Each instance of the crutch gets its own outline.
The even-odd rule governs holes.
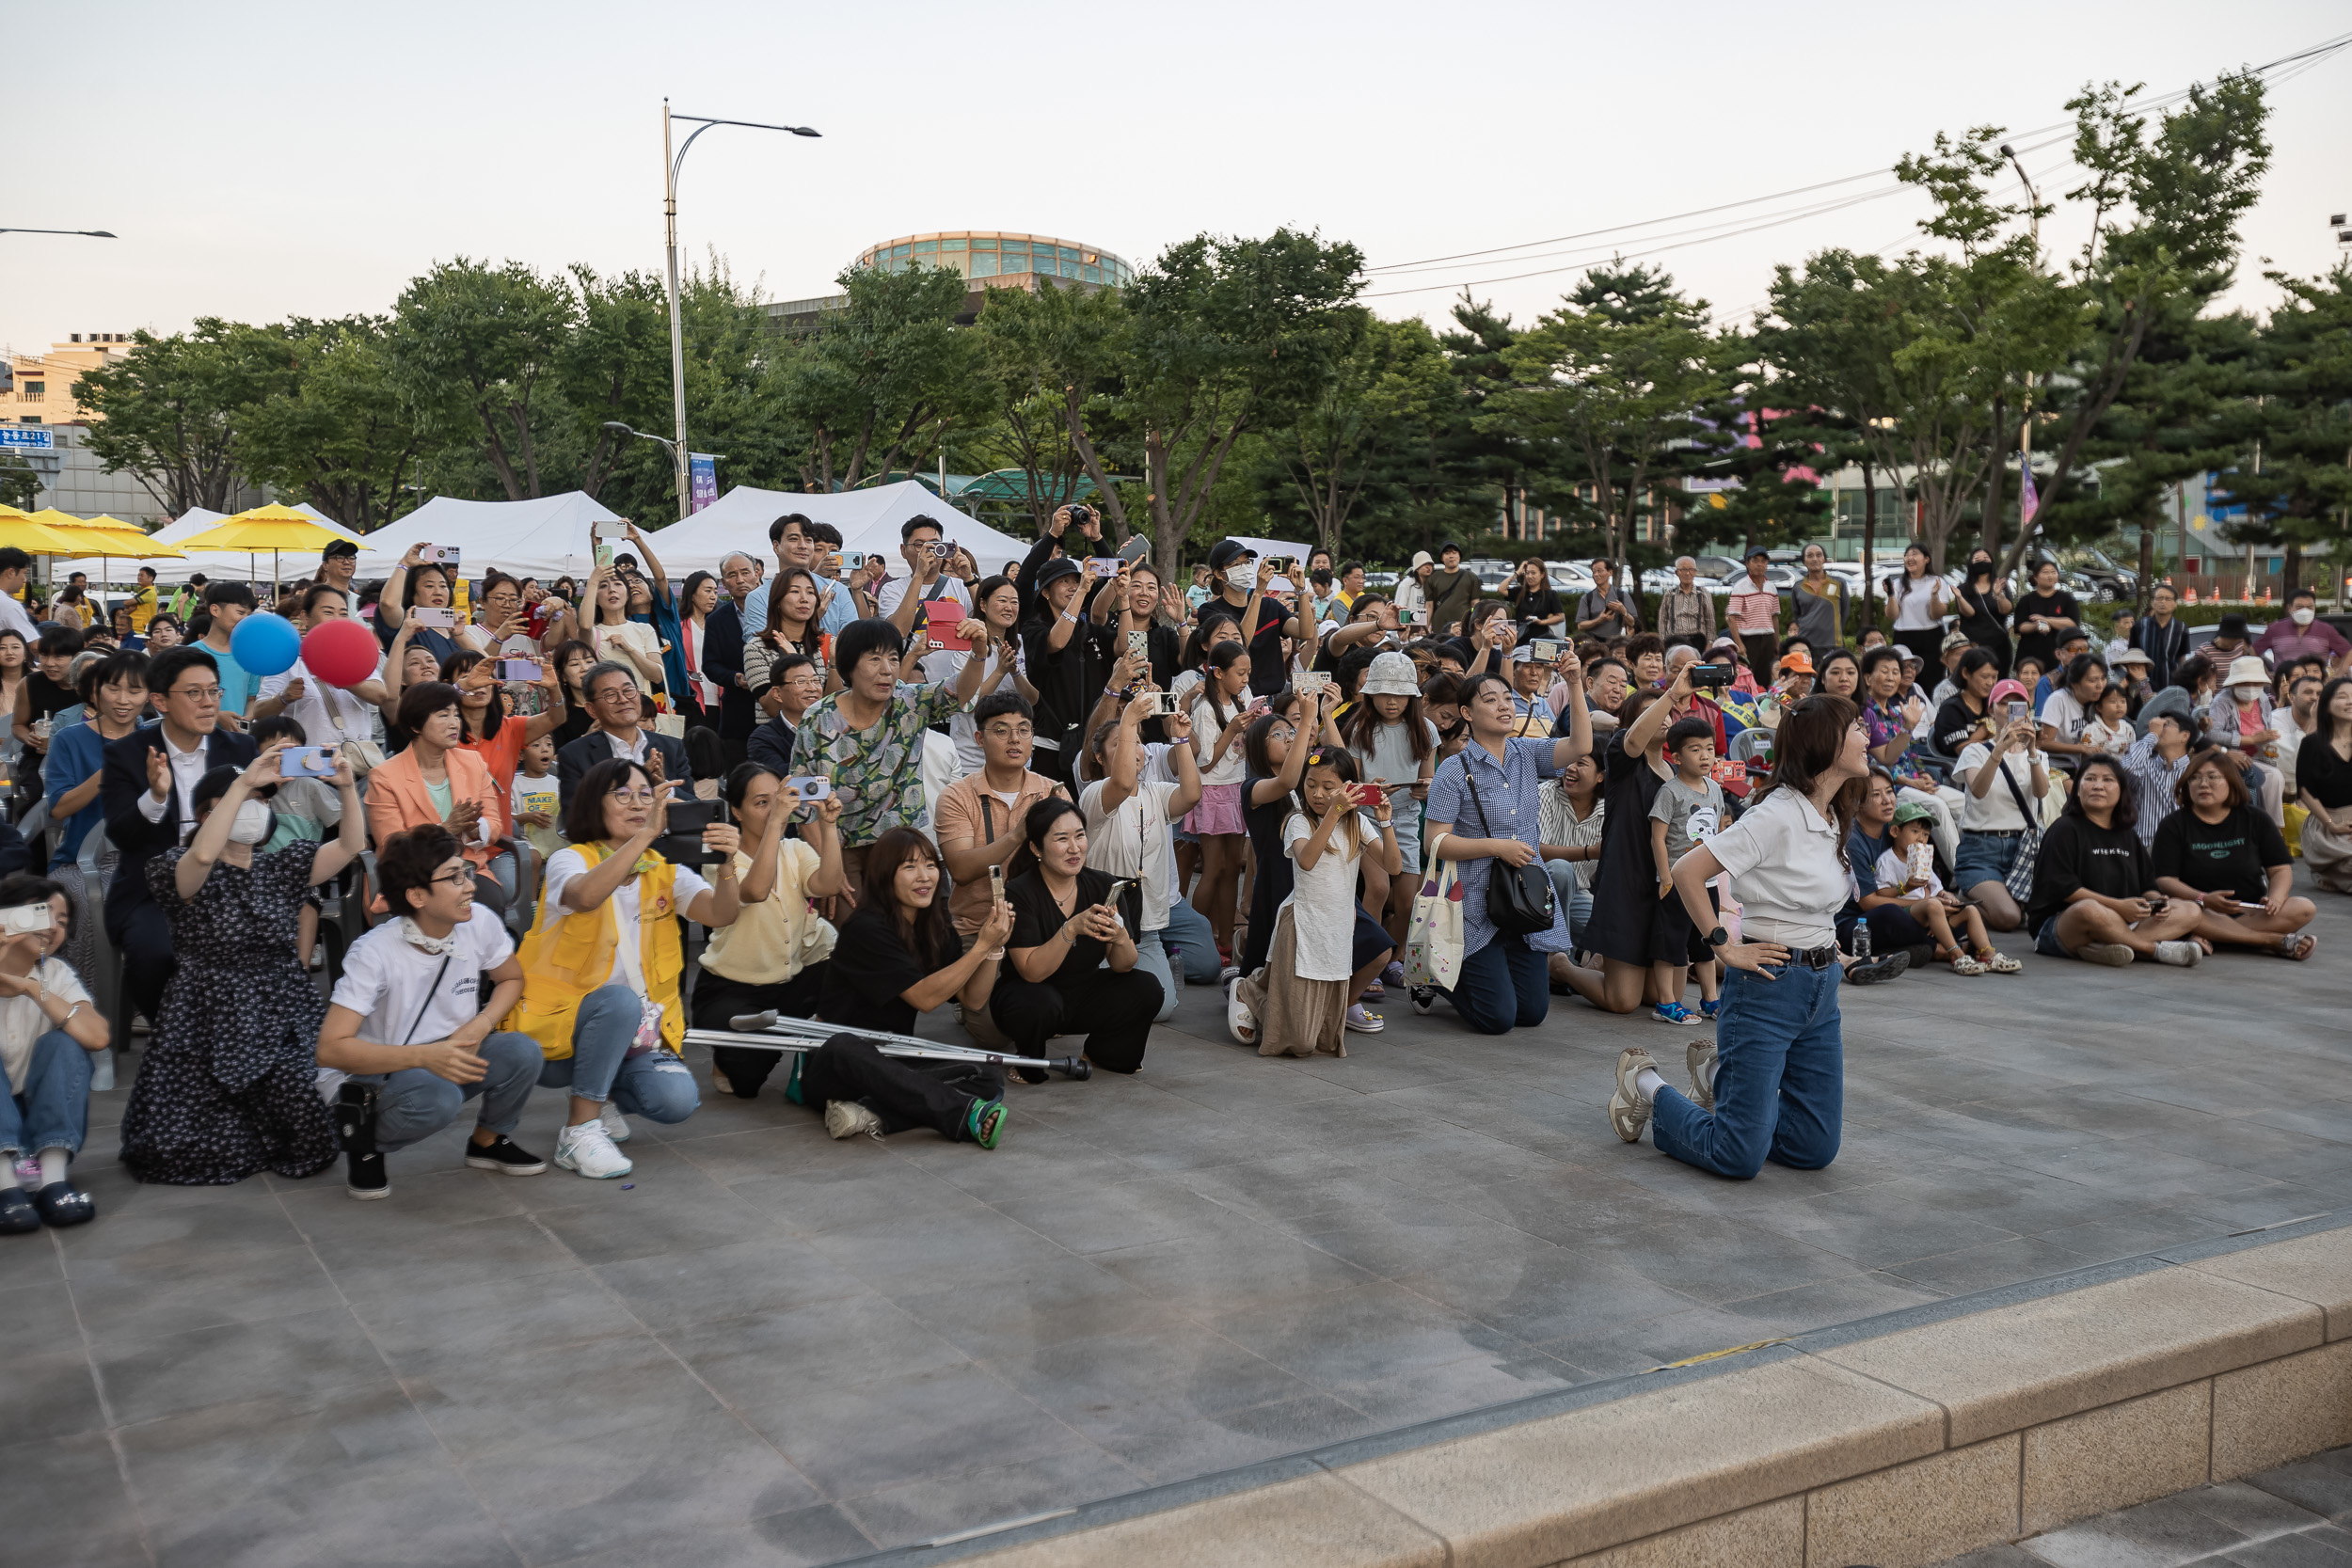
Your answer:
[[[1082,1057],[1037,1058],[1006,1055],[971,1047],[889,1033],[787,1017],[771,1011],[731,1018],[732,1030],[688,1029],[685,1041],[708,1046],[741,1047],[800,1053],[814,1049],[834,1035],[847,1034],[873,1042],[882,1054],[891,1057],[1053,1070],[1078,1082],[1090,1078],[1091,1065]]]

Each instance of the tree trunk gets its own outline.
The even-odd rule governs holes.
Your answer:
[[[2155,534],[2160,523],[2160,514],[2152,508],[2151,515],[2143,521],[2140,531],[2138,567],[2138,578],[2135,597],[2135,620],[2150,613],[2154,576],[2155,549]]]
[[[2006,448],[2004,444],[1988,466],[1986,499],[1980,524],[1981,546],[1995,560],[1999,559],[2005,488],[2005,468]],[[1991,424],[1992,439],[1998,443],[2006,442],[2003,402],[1996,397]]]
[[[1872,594],[1874,577],[1875,513],[1875,472],[1873,465],[1867,460],[1862,463],[1864,508],[1862,555],[1863,581],[1863,629],[1867,629],[1874,622],[1875,603]]]
[[[2283,605],[2299,585],[2300,570],[2302,562],[2302,547],[2299,543],[2289,542],[2284,548],[2283,576],[2279,602]]]

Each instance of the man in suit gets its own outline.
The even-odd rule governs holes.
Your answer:
[[[103,908],[106,931],[123,958],[124,985],[133,1006],[151,1021],[159,1016],[162,993],[176,969],[169,920],[149,894],[146,863],[181,844],[195,823],[193,794],[204,772],[219,765],[249,766],[258,752],[252,739],[219,725],[223,695],[217,662],[200,644],[168,649],[149,666],[148,680],[162,721],[105,744],[102,790],[108,838],[121,857]]]
[[[624,664],[607,659],[591,667],[580,681],[595,728],[557,752],[560,800],[566,809],[579,781],[597,763],[615,757],[629,757],[650,768],[653,755],[661,760],[661,780],[685,785],[673,798],[690,798],[693,778],[683,743],[639,725],[644,705],[633,672]]]
[[[721,580],[725,592],[719,606],[706,618],[704,665],[707,677],[723,689],[719,728],[723,752],[730,768],[745,760],[748,740],[759,719],[757,705],[744,683],[743,649],[747,635],[762,628],[745,626],[742,609],[762,577],[760,563],[743,551],[727,554],[721,563]]]

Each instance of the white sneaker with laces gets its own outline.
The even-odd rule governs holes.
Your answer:
[[[599,1118],[606,1134],[614,1145],[628,1142],[633,1133],[626,1117],[612,1101],[608,1100],[600,1106]]]
[[[592,1121],[562,1129],[554,1159],[557,1165],[591,1179],[610,1179],[629,1175],[634,1164],[615,1148],[600,1121]]]
[[[2160,941],[2156,945],[2154,955],[2160,963],[2182,967],[2196,967],[2201,960],[2204,952],[2196,942],[2187,940]]]
[[[850,1101],[833,1101],[828,1102],[824,1117],[824,1121],[828,1133],[837,1141],[864,1133],[879,1141],[883,1135],[883,1126],[878,1115],[861,1102]]]

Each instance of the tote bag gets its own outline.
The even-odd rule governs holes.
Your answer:
[[[1436,987],[1450,990],[1459,983],[1465,958],[1463,891],[1456,865],[1451,861],[1436,861],[1414,902],[1407,928],[1406,985],[1413,987]]]

